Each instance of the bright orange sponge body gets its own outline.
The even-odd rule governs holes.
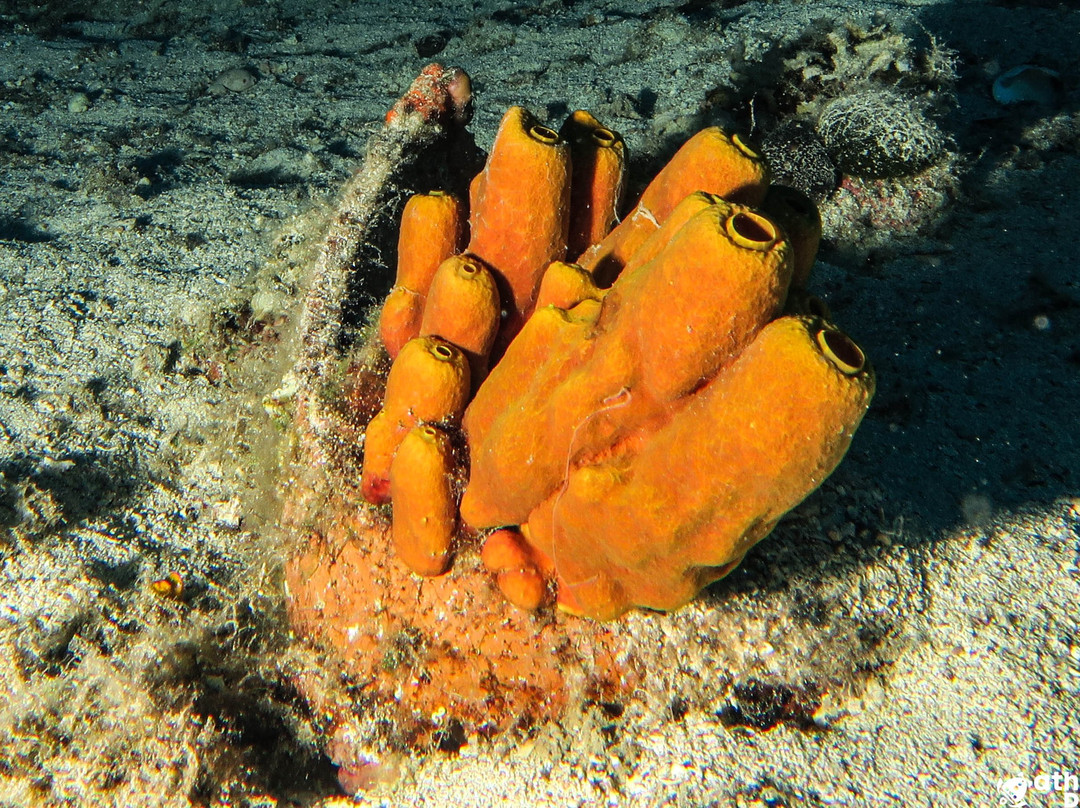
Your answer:
[[[401,242],[398,285],[383,312],[384,338],[396,358],[384,407],[368,430],[363,490],[371,501],[394,500],[393,540],[400,558],[417,574],[444,573],[460,536],[479,534],[487,541],[481,558],[508,600],[521,608],[536,609],[553,596],[563,610],[607,621],[637,606],[668,610],[682,606],[707,584],[725,575],[839,464],[873,396],[874,375],[858,346],[825,318],[803,291],[821,228],[813,204],[790,189],[770,188],[765,162],[746,142],[712,127],[693,137],[646,188],[636,206],[616,225],[625,171],[625,145],[587,113],[575,112],[558,134],[516,107],[503,118],[488,164],[472,183],[467,253],[448,257],[463,218],[459,202],[441,194],[407,206],[402,232],[439,234]],[[465,461],[469,469],[458,520],[455,481],[463,478]],[[395,312],[407,296],[407,317]]]

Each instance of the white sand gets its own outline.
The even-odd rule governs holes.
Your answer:
[[[329,766],[302,760],[318,740],[295,703],[269,687],[284,652],[272,555],[250,490],[271,483],[236,468],[220,446],[253,439],[244,418],[260,391],[215,340],[214,312],[236,305],[254,268],[284,248],[273,234],[344,180],[388,107],[426,61],[463,66],[473,77],[477,107],[472,129],[485,147],[505,106],[520,102],[557,117],[578,106],[593,110],[644,158],[665,152],[698,127],[725,118],[720,100],[766,94],[782,66],[778,54],[810,30],[887,22],[917,38],[923,29],[961,56],[958,108],[947,120],[965,173],[951,221],[930,236],[901,240],[863,262],[851,242],[825,253],[816,286],[877,365],[879,396],[841,470],[725,583],[673,618],[632,615],[624,627],[667,663],[620,718],[575,713],[529,739],[503,739],[405,761],[401,779],[370,799],[389,805],[991,805],[999,778],[1079,770],[1080,434],[1077,424],[1080,300],[1073,245],[1080,228],[1077,11],[931,2],[701,4],[701,12],[597,1],[441,12],[408,2],[310,5],[286,17],[271,5],[191,6],[175,13],[142,5],[93,6],[95,19],[4,10],[0,16],[0,531],[0,618],[0,805],[175,805],[261,793],[305,802],[333,792]],[[813,680],[827,689],[815,729],[725,727],[717,716],[738,701],[732,688],[753,679],[794,686]],[[999,70],[1032,61],[1063,73],[1067,93],[1048,111],[1004,109],[991,102],[988,83]],[[184,606],[150,593],[149,583],[177,570],[194,593]],[[246,92],[205,93],[220,71],[241,67],[259,78]],[[446,31],[446,49],[423,59],[412,43]],[[271,177],[263,188],[235,182],[240,171]],[[265,726],[275,745],[237,730]],[[671,700],[685,701],[685,716],[672,717]]]

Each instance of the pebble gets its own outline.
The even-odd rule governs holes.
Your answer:
[[[220,72],[206,89],[211,95],[222,95],[228,92],[243,93],[253,88],[257,80],[256,76],[251,71],[244,68],[232,68]]]
[[[993,502],[985,494],[971,493],[961,497],[960,507],[963,517],[968,524],[977,527],[985,526],[992,521],[994,510]]]
[[[68,111],[72,113],[83,113],[89,110],[91,102],[87,94],[79,92],[73,95],[68,102]]]
[[[229,500],[214,502],[212,506],[212,512],[215,525],[223,529],[235,531],[239,530],[242,524],[242,507],[239,499],[235,497]]]
[[[1060,74],[1053,70],[1028,64],[1015,67],[1000,74],[993,83],[992,92],[995,101],[1003,105],[1010,105],[1028,102],[1051,107],[1057,101],[1062,82]]]

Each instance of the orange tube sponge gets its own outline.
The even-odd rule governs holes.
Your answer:
[[[660,226],[654,229],[634,247],[633,251],[624,257],[623,264],[619,277],[631,272],[657,257],[669,243],[674,235],[696,215],[707,208],[718,203],[725,203],[721,197],[698,191],[685,196],[676,206]]]
[[[791,250],[777,227],[769,219],[749,209],[719,201],[701,210],[676,232],[657,257],[639,271],[626,274],[608,295],[598,326],[608,344],[623,341],[637,345],[641,361],[638,378],[641,389],[658,402],[671,401],[699,385],[751,341],[758,330],[781,311],[791,274]],[[655,322],[680,323],[678,328],[655,328]]]
[[[721,196],[730,201],[752,206],[759,205],[765,196],[769,177],[767,166],[762,156],[737,134],[729,136],[718,127],[710,127],[696,134],[682,146],[646,188],[638,204],[651,212],[658,222],[662,223],[680,201],[693,191],[703,191]]]
[[[639,206],[602,241],[586,252],[581,259],[583,266],[592,273],[598,286],[603,287],[611,286],[622,274],[655,258],[675,233],[695,214],[709,205],[719,201],[720,197],[698,191],[685,196],[660,226],[647,208]]]
[[[565,258],[569,216],[570,182],[570,148],[555,131],[539,124],[534,117],[521,107],[511,107],[502,119],[491,153],[483,170],[474,180],[471,188],[470,226],[471,238],[467,250],[482,259],[503,283],[504,304],[509,311],[508,326],[515,333],[530,312],[543,271],[551,262]]]
[[[598,286],[603,287],[609,286],[624,273],[644,264],[656,257],[671,238],[689,219],[706,207],[719,201],[723,201],[721,197],[701,191],[695,191],[684,197],[660,224],[648,209],[640,205],[602,241],[586,252],[581,259],[582,265],[593,274]]]
[[[580,358],[571,354],[581,346],[599,314],[600,303],[588,300],[568,311],[551,306],[537,309],[511,344],[500,362],[492,368],[491,373],[468,406],[461,423],[469,438],[471,446],[478,447],[486,441],[496,421],[530,390],[540,384],[541,369],[557,358],[565,370],[580,363]],[[474,527],[481,526],[466,519]]]
[[[625,180],[626,148],[622,138],[616,133],[602,126],[596,118],[587,111],[577,110],[568,117],[560,131],[560,136],[570,143],[573,170],[571,179],[570,218],[566,254],[571,258],[576,258],[589,246],[602,240],[616,223]]]
[[[459,251],[462,245],[465,220],[463,204],[456,196],[442,191],[434,191],[426,194],[416,194],[409,199],[404,208],[399,232],[397,273],[394,286],[380,314],[380,333],[390,356],[395,357],[405,342],[418,335],[424,306],[424,299],[436,270],[442,262]]]
[[[397,273],[395,283],[425,294],[437,268],[448,257],[460,251],[464,235],[465,215],[463,203],[457,196],[442,190],[411,196],[403,210],[399,232]]]
[[[440,575],[448,569],[451,559],[453,541],[457,530],[457,510],[451,486],[453,457],[449,439],[443,431],[431,425],[413,427],[402,439],[393,458],[390,475],[390,488],[394,504],[392,530],[393,541],[398,558],[417,574],[425,576]]]
[[[467,255],[455,255],[443,262],[436,271],[427,295],[420,331],[421,335],[434,335],[454,344],[464,352],[469,360],[473,384],[477,386],[486,374],[487,362],[500,322],[500,302],[499,295],[492,273],[477,259]]]
[[[671,420],[638,449],[636,445],[572,472],[565,485],[530,515],[525,534],[533,546],[553,559],[560,579],[560,598],[569,608],[603,620],[613,618],[635,605],[667,610],[686,603],[706,584],[728,572],[754,544],[769,533],[780,517],[813,491],[838,464],[866,410],[874,389],[874,376],[859,347],[836,328],[812,317],[782,317],[767,325],[739,358],[707,386],[688,398]]]
[[[463,413],[470,391],[469,363],[460,349],[444,340],[429,336],[416,338],[405,344],[390,369],[382,410],[370,422],[366,431],[363,464],[361,475],[361,492],[370,503],[381,504],[390,500],[389,480],[391,463],[403,435],[419,423],[457,421]]]
[[[609,425],[629,414],[630,390],[648,370],[638,366],[652,365],[651,357],[642,354],[640,331],[666,333],[673,330],[655,327],[667,311],[665,297],[681,305],[683,294],[694,298],[698,307],[712,308],[712,296],[700,293],[716,272],[723,272],[726,256],[690,244],[668,264],[647,261],[638,274],[625,275],[604,295],[599,322],[594,329],[591,311],[584,319],[540,308],[525,326],[468,409],[464,422],[471,450],[471,475],[462,505],[465,521],[476,528],[518,523],[560,483],[571,453],[594,451],[599,436],[613,434]],[[593,292],[585,273],[558,261],[548,269],[538,299],[559,304]],[[678,207],[671,221],[644,242],[655,245],[649,254],[658,255],[684,223],[719,204],[728,209],[721,199],[704,194],[692,194]],[[764,286],[783,283],[764,271],[750,280]],[[715,226],[701,228],[715,240],[726,241]],[[663,271],[666,265],[670,271],[650,286],[646,277]],[[704,263],[703,284],[694,275]],[[625,318],[618,318],[621,306],[630,310]],[[677,263],[686,260],[685,251],[692,254],[686,266]],[[658,312],[654,318],[645,314],[652,308]],[[732,307],[747,296],[732,299]],[[676,340],[683,330],[675,329]]]
[[[434,336],[424,336],[409,341],[392,365],[387,381],[383,410],[394,417],[402,418],[407,413],[418,422],[455,421],[460,418],[468,398],[469,385],[468,366],[461,351],[456,346]]]
[[[470,446],[470,477],[461,505],[463,521],[476,529],[521,523],[532,508],[559,483],[565,470],[567,453],[576,425],[589,418],[599,408],[609,386],[617,390],[630,370],[629,357],[615,350],[594,366],[586,363],[594,346],[588,335],[593,330],[599,303],[586,300],[568,312],[550,305],[535,312],[468,407],[462,423]]]
[[[822,234],[822,224],[819,211],[813,201],[804,193],[788,186],[771,185],[761,206],[762,211],[781,227],[792,246],[794,255],[791,288],[805,289],[815,261]]]
[[[600,451],[649,420],[660,417],[676,399],[703,384],[752,340],[759,329],[781,311],[790,274],[790,251],[778,228],[758,213],[705,195],[693,195],[681,209],[689,219],[672,235],[659,230],[657,237],[668,237],[654,259],[623,275],[603,299],[599,321],[576,330],[561,328],[555,309],[539,309],[533,319],[544,316],[535,327],[530,321],[475,398],[464,421],[470,447],[470,481],[462,502],[464,520],[476,529],[520,522],[561,483],[570,464]],[[528,371],[519,366],[523,354],[547,353],[547,359],[528,356]],[[534,330],[555,331],[558,335],[535,337]],[[656,327],[671,321],[680,327]]]

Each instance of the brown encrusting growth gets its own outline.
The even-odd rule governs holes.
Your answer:
[[[626,697],[638,682],[636,670],[621,656],[618,629],[550,612],[532,613],[512,606],[484,572],[475,541],[459,546],[451,572],[433,577],[414,576],[396,552],[387,520],[378,512],[355,505],[361,494],[356,486],[337,487],[311,467],[311,473],[296,477],[282,523],[307,537],[305,550],[288,565],[286,579],[292,619],[298,633],[317,639],[383,715],[393,719],[400,733],[417,744],[432,734],[439,716],[448,713],[474,731],[493,732],[540,723],[558,715],[571,697],[613,700]]]

